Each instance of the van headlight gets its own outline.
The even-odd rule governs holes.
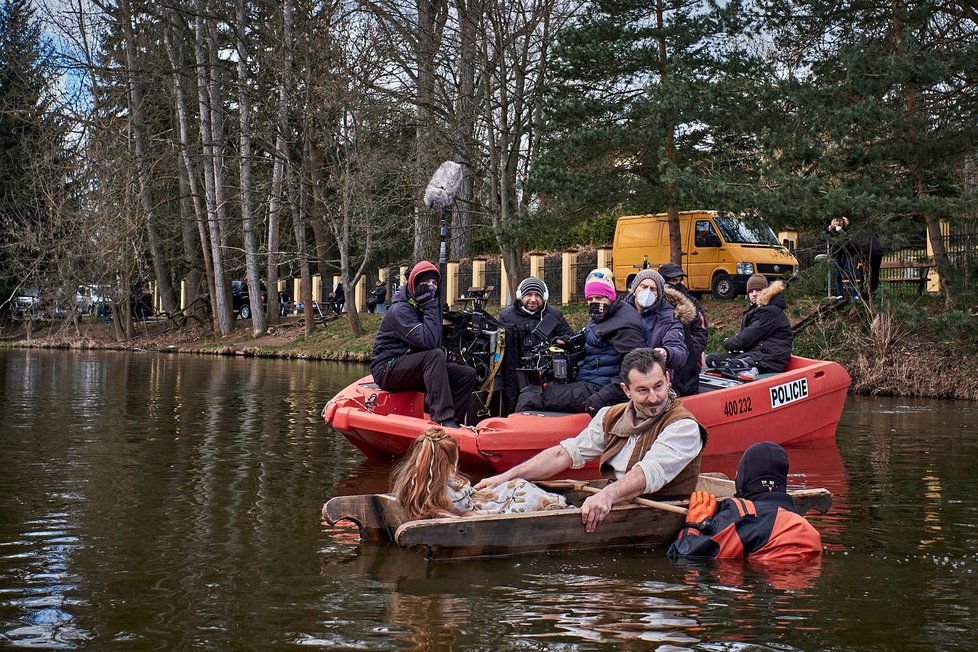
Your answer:
[[[755,273],[754,267],[753,263],[737,263],[736,268],[737,274],[746,275],[751,275]]]

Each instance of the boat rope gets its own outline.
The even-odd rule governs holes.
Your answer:
[[[496,344],[492,359],[490,371],[479,392],[489,391],[483,405],[477,416],[484,416],[489,413],[489,408],[494,390],[494,379],[502,363],[505,346],[505,330],[500,327],[497,332]]]

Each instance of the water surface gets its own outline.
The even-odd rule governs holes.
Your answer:
[[[976,635],[978,536],[975,505],[978,411],[974,403],[849,397],[835,446],[790,450],[793,485],[829,487],[836,495],[832,512],[812,518],[827,548],[820,567],[787,573],[734,562],[675,566],[660,551],[628,549],[432,564],[409,552],[357,544],[355,530],[322,526],[320,505],[335,494],[383,490],[390,464],[367,461],[319,418],[322,406],[337,390],[364,373],[364,367],[313,362],[95,352],[0,351],[0,640],[8,646],[101,649],[235,649],[313,647],[358,650],[421,649],[497,650],[719,649],[971,649]],[[738,456],[707,458],[706,466],[732,473]]]

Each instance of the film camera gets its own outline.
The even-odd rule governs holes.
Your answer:
[[[531,385],[541,385],[554,382],[561,383],[572,382],[576,376],[577,370],[584,358],[584,344],[585,334],[581,332],[568,339],[561,345],[552,345],[548,342],[542,342],[525,353],[521,359],[521,366],[517,370],[520,387]]]

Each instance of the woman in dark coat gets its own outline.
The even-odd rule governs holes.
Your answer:
[[[778,373],[785,370],[791,355],[793,339],[793,333],[785,311],[787,306],[783,296],[783,282],[777,281],[769,286],[766,277],[757,273],[749,278],[747,286],[751,306],[743,313],[740,333],[723,341],[723,346],[729,353],[708,354],[707,365],[714,368],[736,360],[741,368],[756,367],[759,373]]]

